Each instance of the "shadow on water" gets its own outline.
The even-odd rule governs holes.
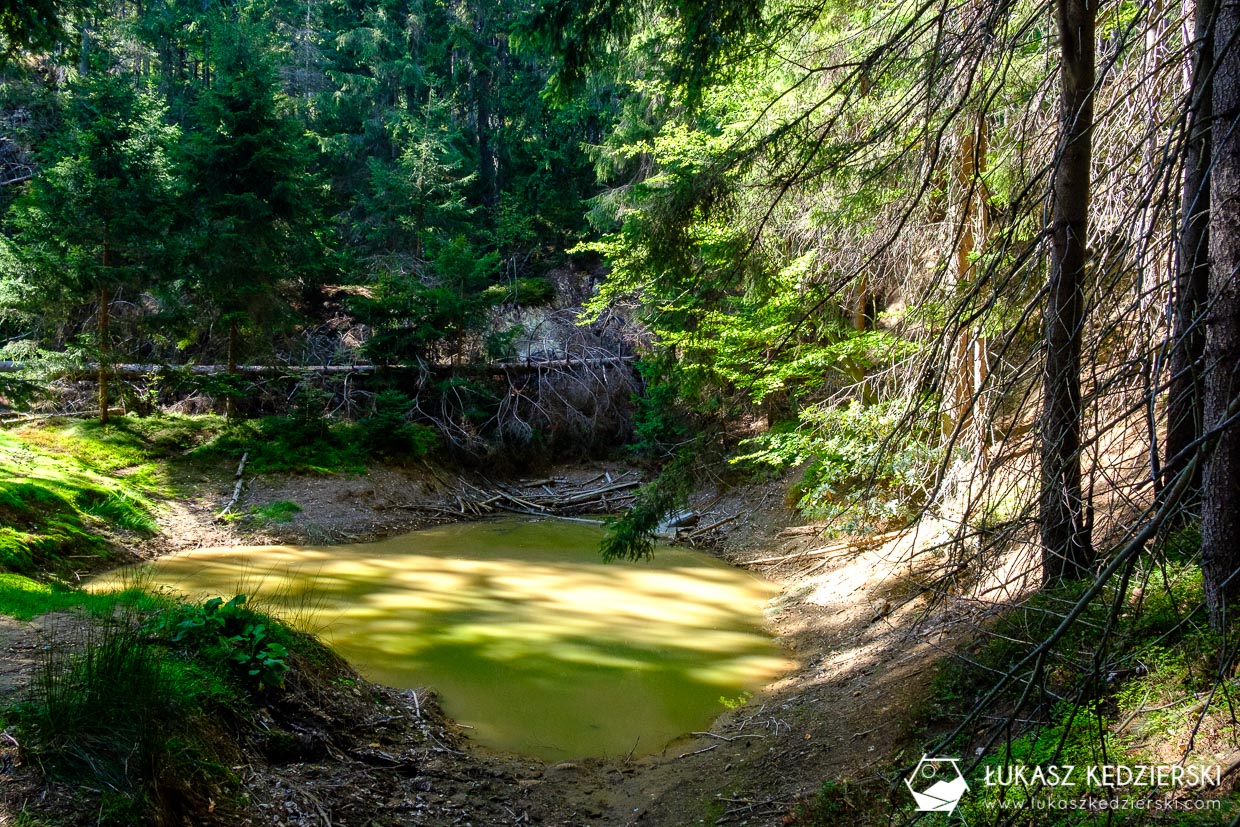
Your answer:
[[[761,628],[761,609],[775,587],[706,556],[677,549],[661,549],[653,562],[603,565],[597,557],[598,528],[554,521],[502,520],[429,529],[375,543],[326,547],[284,546],[205,550],[164,558],[149,568],[154,583],[192,595],[259,594],[266,605],[282,609],[294,622],[319,634],[370,679],[400,687],[432,686],[439,692],[446,713],[473,728],[472,738],[488,746],[551,760],[657,751],[675,737],[706,726],[723,708],[722,701],[767,683],[790,665]]]

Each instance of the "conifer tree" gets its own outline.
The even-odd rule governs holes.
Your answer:
[[[229,375],[234,377],[245,347],[244,334],[255,325],[274,322],[286,305],[284,299],[290,289],[307,288],[326,270],[325,229],[318,190],[310,167],[314,154],[300,126],[281,111],[275,72],[256,37],[241,24],[226,24],[226,31],[217,34],[217,42],[225,44],[210,88],[204,90],[195,108],[193,127],[185,142],[181,166],[191,184],[192,236],[189,244],[196,294],[214,307],[227,330],[226,360]],[[235,407],[229,394],[229,412]]]
[[[110,369],[112,359],[111,306],[119,292],[149,288],[160,278],[176,182],[169,166],[167,149],[176,131],[163,124],[160,103],[137,89],[133,77],[101,68],[68,87],[64,140],[45,154],[42,170],[10,210],[17,254],[13,276],[26,288],[19,293],[35,312],[93,302],[95,321],[94,351],[97,362],[98,399],[101,421],[108,421]]]

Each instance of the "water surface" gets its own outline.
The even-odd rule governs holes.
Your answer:
[[[601,564],[597,550],[601,529],[577,523],[512,519],[432,528],[374,543],[317,547],[273,546],[201,550],[164,557],[149,567],[155,586],[167,586],[192,597],[257,593],[298,625],[316,633],[371,680],[402,688],[429,686],[438,691],[446,714],[472,728],[471,737],[486,746],[548,759],[655,752],[679,735],[708,726],[730,700],[769,682],[791,664],[761,628],[761,607],[776,591],[772,585],[700,553],[661,548],[652,562]]]

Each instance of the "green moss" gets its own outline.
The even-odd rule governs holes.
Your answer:
[[[27,427],[15,432],[0,432],[0,547],[0,569],[25,573],[62,572],[81,566],[80,560],[106,556],[110,545],[103,539],[110,529],[147,534],[156,530],[152,497],[165,493],[160,474],[147,459],[151,454],[124,424],[104,429],[94,423],[76,423]]]
[[[105,499],[110,495],[106,490],[85,488],[67,479],[48,479],[32,482],[0,481],[0,565],[9,570],[27,572],[63,568],[64,558],[97,556],[105,553],[106,548],[99,538],[88,532],[82,522],[82,512],[73,505],[73,500],[91,497]]]
[[[225,420],[215,416],[192,417],[166,414],[148,417],[121,416],[112,418],[106,426],[95,420],[68,420],[53,424],[24,429],[21,433],[26,442],[46,452],[72,458],[85,467],[98,472],[111,473],[137,468],[154,460],[174,458],[212,439],[225,428]]]

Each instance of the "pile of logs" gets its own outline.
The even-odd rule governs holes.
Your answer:
[[[636,489],[642,484],[636,472],[631,471],[616,476],[605,472],[583,482],[573,482],[563,476],[521,481],[511,485],[494,482],[477,485],[461,480],[453,495],[457,505],[456,513],[462,516],[479,516],[501,512],[510,512],[535,515],[560,516],[587,514],[609,514],[631,507]]]
[[[442,514],[468,517],[507,512],[575,519],[574,515],[592,514],[599,515],[613,514],[631,507],[636,489],[643,483],[636,471],[628,471],[622,474],[602,473],[586,481],[570,482],[565,476],[521,481],[512,486],[494,482],[479,487],[462,480],[454,493],[457,509],[443,508],[435,509]],[[655,535],[663,540],[695,546],[717,540],[722,536],[724,527],[738,519],[740,514],[712,515],[708,508],[671,515],[663,521]]]

